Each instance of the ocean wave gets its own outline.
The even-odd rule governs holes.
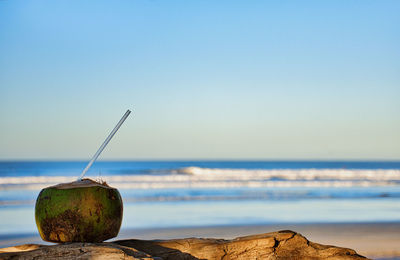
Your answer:
[[[279,169],[275,170],[255,169],[223,169],[213,168],[188,167],[178,169],[164,170],[160,173],[154,172],[150,174],[122,175],[116,175],[102,176],[109,184],[117,188],[124,189],[151,189],[174,188],[216,188],[253,187],[353,187],[358,186],[362,187],[400,185],[400,170],[395,169],[389,170],[385,169],[369,170],[339,169]],[[76,178],[68,176],[26,176],[22,177],[0,177],[0,190],[11,189],[39,189],[53,184],[69,182],[76,180]]]
[[[298,179],[307,180],[326,179],[337,180],[352,180],[356,179],[361,180],[391,180],[400,181],[400,170],[394,169],[381,169],[369,170],[359,169],[361,170],[353,169],[278,169],[274,170],[258,169],[251,170],[247,169],[224,169],[192,167],[188,167],[176,170],[176,173],[198,176],[206,176],[214,178],[218,178],[221,176],[229,177],[227,176],[237,177],[241,176],[245,178],[256,177],[260,178],[260,177],[269,179],[276,178],[288,180],[300,180]]]

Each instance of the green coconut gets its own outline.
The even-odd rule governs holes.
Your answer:
[[[41,191],[37,199],[35,207],[35,219],[41,238],[46,241],[59,243],[66,242],[100,242],[117,236],[121,225],[123,213],[123,204],[120,194],[117,189],[110,187],[106,184],[99,183],[89,179],[82,180],[69,183],[65,183],[45,188]]]

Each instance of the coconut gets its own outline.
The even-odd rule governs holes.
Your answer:
[[[46,241],[59,243],[64,242],[100,242],[117,236],[121,225],[123,213],[123,204],[120,194],[117,189],[110,187],[105,183],[99,183],[89,179],[84,179],[73,182],[60,184],[45,188],[41,191],[37,199],[35,207],[35,219],[41,238]]]

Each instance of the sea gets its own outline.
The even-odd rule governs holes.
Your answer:
[[[84,177],[105,181],[120,191],[125,206],[121,230],[136,229],[241,225],[323,223],[400,222],[400,161],[97,161]],[[41,189],[55,184],[75,181],[88,163],[81,161],[0,161],[0,238],[37,235],[34,213],[35,201]]]

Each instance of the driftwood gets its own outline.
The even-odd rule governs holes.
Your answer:
[[[309,241],[300,234],[292,231],[283,231],[240,237],[232,240],[192,238],[167,240],[139,240],[133,239],[99,243],[71,243],[47,246],[31,244],[0,249],[0,259],[120,259],[156,259],[160,260],[165,259],[187,260],[208,259],[214,260],[243,259],[289,259],[312,259],[316,260],[321,259],[367,259],[357,254],[354,250],[350,249],[314,243]]]

